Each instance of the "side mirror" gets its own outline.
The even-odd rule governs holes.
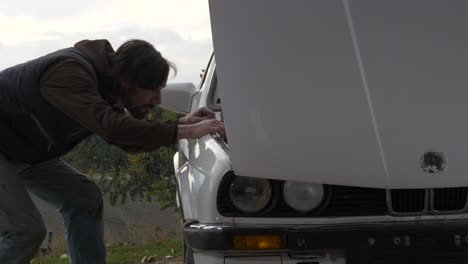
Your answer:
[[[169,83],[166,87],[161,90],[161,103],[160,107],[164,109],[182,114],[187,114],[191,112],[193,98],[198,92],[198,91],[193,83]]]

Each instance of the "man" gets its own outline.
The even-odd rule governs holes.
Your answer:
[[[166,84],[170,69],[175,69],[151,44],[142,40],[132,40],[125,43],[115,51],[107,40],[84,41],[76,43],[72,48],[60,50],[37,59],[0,71],[0,263],[5,264],[29,263],[45,236],[45,229],[40,214],[26,191],[31,192],[56,207],[63,217],[71,263],[105,263],[105,250],[103,238],[103,204],[100,189],[82,174],[58,158],[93,132],[109,142],[129,152],[145,152],[176,143],[177,139],[188,138],[195,139],[209,133],[225,131],[223,123],[214,119],[214,113],[204,108],[173,123],[162,123],[142,119],[150,108],[160,103],[160,91]]]

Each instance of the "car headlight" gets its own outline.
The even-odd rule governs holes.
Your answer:
[[[235,177],[231,184],[229,191],[229,195],[232,202],[235,207],[240,210],[246,213],[257,213],[261,211],[266,208],[270,201],[272,197],[272,186],[269,180],[249,177]]]
[[[321,203],[324,197],[324,189],[323,185],[319,184],[312,183],[298,182],[286,181],[283,186],[283,195],[284,199],[289,206],[294,209],[301,212],[308,212],[313,210],[317,208]]]

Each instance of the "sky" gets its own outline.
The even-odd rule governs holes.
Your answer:
[[[38,57],[59,49],[69,47],[83,39],[108,39],[116,50],[127,39],[144,39],[153,44],[163,55],[167,59],[175,63],[178,69],[178,75],[168,82],[191,82],[198,84],[201,71],[206,65],[213,49],[208,6],[208,0],[82,0],[78,1],[56,0],[0,0],[0,70]]]

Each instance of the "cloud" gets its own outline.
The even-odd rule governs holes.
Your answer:
[[[67,8],[70,2],[53,0],[36,2],[22,0],[18,2],[11,0],[2,0],[0,7],[0,25],[10,25],[0,27],[0,33],[3,45],[0,45],[0,69],[35,58],[58,49],[71,46],[81,39],[109,39],[115,49],[126,40],[136,38],[148,40],[167,58],[177,64],[179,72],[177,77],[170,81],[189,81],[198,83],[200,71],[206,64],[212,51],[211,30],[209,21],[208,0],[105,0],[91,6],[91,0],[73,3],[73,8]],[[59,9],[74,9],[65,15],[55,14]],[[24,11],[18,10],[26,7],[26,2],[31,6]],[[5,2],[11,4],[10,8],[4,9]]]
[[[63,18],[72,16],[76,16],[82,13],[95,9],[103,9],[114,1],[111,0],[101,0],[97,1],[93,0],[81,0],[78,4],[77,2],[72,4],[68,1],[58,0],[43,0],[39,1],[23,0],[17,0],[13,1],[9,0],[2,0],[0,3],[0,14],[6,16],[11,16],[32,17],[45,20],[57,18]]]
[[[0,70],[13,65],[41,56],[59,49],[72,46],[77,42],[83,39],[100,39],[104,38],[109,40],[115,50],[125,41],[132,38],[144,39],[153,44],[163,55],[167,59],[175,63],[178,69],[178,75],[169,82],[191,82],[198,83],[201,69],[205,67],[210,55],[212,51],[212,43],[211,39],[196,40],[184,38],[175,32],[166,30],[160,31],[151,28],[133,27],[127,26],[114,31],[84,33],[80,32],[76,33],[70,33],[48,32],[50,38],[29,42],[19,43],[12,45],[0,45]]]
[[[72,8],[66,8],[74,11],[74,15],[52,15],[60,12],[46,11],[47,17],[39,16],[35,13],[41,13],[41,9],[55,9],[55,0],[48,3],[41,1],[29,1],[29,8],[24,8],[25,12],[4,12],[0,6],[0,34],[5,42],[12,43],[30,41],[47,38],[47,33],[52,31],[65,33],[72,32],[87,32],[114,31],[119,25],[136,26],[146,28],[175,31],[184,38],[199,39],[211,38],[211,30],[209,20],[208,1],[202,0],[104,0],[105,6],[101,0],[90,8],[90,0],[85,0],[83,5],[79,2],[74,3]],[[1,0],[2,5],[15,7],[19,5],[13,0]],[[58,6],[65,6],[66,0]],[[25,0],[19,2],[26,4]]]

